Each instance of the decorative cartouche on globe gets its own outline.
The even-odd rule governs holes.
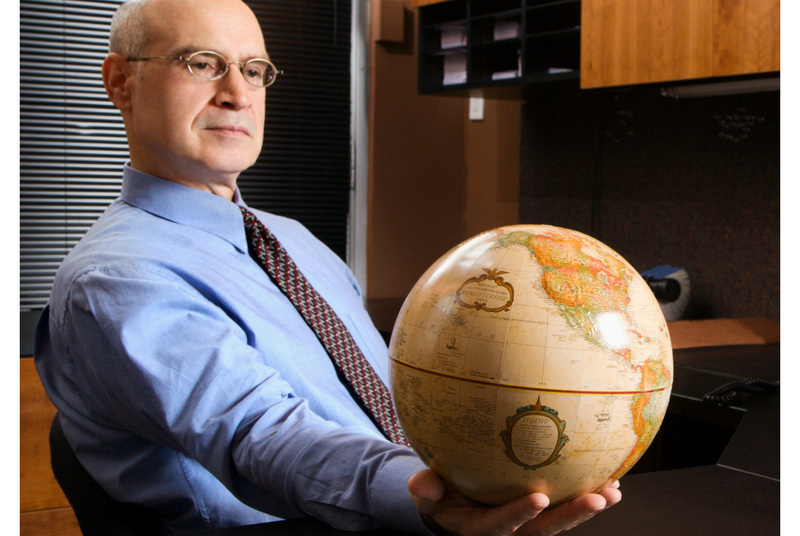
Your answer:
[[[493,229],[458,245],[432,265],[413,287],[398,316],[390,344],[392,390],[400,423],[414,450],[437,473],[465,495],[488,504],[501,504],[530,492],[547,493],[553,506],[582,494],[599,491],[628,471],[649,447],[664,418],[673,380],[672,350],[668,329],[659,305],[643,278],[619,255],[599,241],[576,231],[541,225],[520,225]]]

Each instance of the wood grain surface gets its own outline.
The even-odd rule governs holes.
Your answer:
[[[49,431],[56,409],[49,400],[39,379],[32,358],[22,358],[20,364],[20,511],[21,535],[54,536],[80,535],[77,522],[66,498],[54,477],[50,464]]]

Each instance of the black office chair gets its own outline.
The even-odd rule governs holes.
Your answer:
[[[111,498],[93,479],[80,463],[63,433],[58,414],[57,413],[51,426],[49,438],[52,470],[75,513],[83,536],[156,536],[162,533],[162,522],[155,511],[144,506],[118,502]]]

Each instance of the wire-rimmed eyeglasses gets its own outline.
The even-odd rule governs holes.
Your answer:
[[[279,71],[269,60],[257,58],[249,60],[243,64],[237,61],[229,62],[221,54],[211,51],[197,51],[188,56],[168,57],[161,56],[140,58],[128,58],[127,61],[146,61],[156,59],[180,60],[185,62],[190,73],[197,78],[202,80],[211,81],[219,79],[226,75],[231,64],[237,64],[245,80],[250,84],[257,87],[269,87],[283,71]]]

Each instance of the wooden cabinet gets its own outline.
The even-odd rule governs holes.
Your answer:
[[[705,78],[780,71],[780,0],[583,0],[581,27],[581,88],[590,88]]]
[[[712,76],[720,76],[780,71],[780,0],[716,0],[714,15],[714,38]]]
[[[580,80],[581,89],[775,72],[780,70],[780,0],[414,0],[413,5],[420,8],[419,61],[419,93],[426,93],[517,85],[542,86],[556,82]],[[498,31],[516,25],[520,28],[517,34]]]

